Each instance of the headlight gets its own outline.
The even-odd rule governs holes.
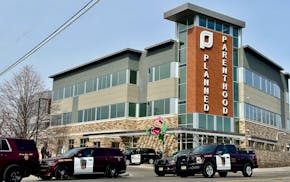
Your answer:
[[[201,157],[196,157],[196,163],[198,164],[202,164],[203,162],[203,158]]]

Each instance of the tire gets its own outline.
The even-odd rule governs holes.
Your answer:
[[[253,173],[253,169],[251,164],[250,163],[246,163],[243,168],[243,171],[242,172],[244,177],[251,177]]]
[[[203,168],[203,171],[202,172],[204,177],[211,178],[215,175],[215,169],[212,163],[209,162],[205,164]]]
[[[148,162],[149,164],[153,164],[154,163],[154,159],[149,159]]]
[[[178,175],[183,178],[189,177],[188,176],[187,172],[181,172],[183,173],[179,173]]]
[[[116,167],[109,165],[108,165],[105,172],[105,176],[109,178],[115,177],[114,178],[118,177],[119,174],[118,173]]]
[[[158,172],[160,171],[156,172],[155,170],[156,175],[160,177],[166,176],[165,175],[165,173],[163,172]]]
[[[228,173],[226,172],[219,172],[219,176],[222,177],[226,177]]]
[[[69,179],[68,168],[65,166],[60,166],[56,169],[55,174],[56,181],[57,180],[65,180]]]
[[[43,180],[51,180],[53,178],[50,176],[38,176]]]
[[[12,165],[10,166],[5,170],[4,175],[4,181],[7,182],[20,182],[22,180],[23,174],[23,173],[20,166],[18,165]]]

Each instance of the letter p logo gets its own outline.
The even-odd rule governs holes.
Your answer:
[[[202,31],[200,34],[200,48],[203,49],[207,48],[211,48],[213,44],[213,33],[208,31]]]

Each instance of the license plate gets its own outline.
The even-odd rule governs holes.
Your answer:
[[[159,167],[159,171],[163,171],[163,167]]]
[[[186,170],[188,168],[185,166],[181,166],[181,170]]]

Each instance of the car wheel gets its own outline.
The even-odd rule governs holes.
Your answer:
[[[219,172],[219,176],[222,177],[226,177],[227,176],[227,172]]]
[[[50,176],[38,176],[43,180],[51,180],[53,178]]]
[[[212,178],[215,174],[215,170],[213,164],[209,162],[210,163],[206,163],[203,168],[203,176],[205,177]]]
[[[107,167],[105,172],[105,176],[107,176],[109,178],[116,177],[114,178],[118,177],[119,174],[118,173],[116,167],[110,165],[108,166]]]
[[[4,181],[7,182],[20,182],[22,179],[22,174],[21,167],[17,165],[13,165],[9,166],[5,171],[4,174]]]
[[[251,177],[253,173],[253,170],[251,165],[252,164],[246,163],[243,168],[243,171],[242,172],[244,177]]]
[[[63,166],[60,166],[56,169],[55,174],[55,178],[58,180],[65,180],[69,178],[68,170],[67,167]]]
[[[149,159],[148,162],[149,164],[153,164],[154,163],[154,159]]]

